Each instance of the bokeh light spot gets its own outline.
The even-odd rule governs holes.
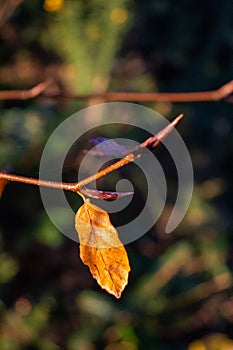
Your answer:
[[[188,350],[207,350],[207,349],[204,343],[202,343],[204,342],[200,340],[196,340],[194,341],[189,345]]]
[[[64,0],[45,0],[43,6],[44,9],[49,12],[53,12],[58,11],[62,8],[64,4]]]
[[[17,299],[14,305],[14,307],[17,313],[23,316],[26,316],[31,311],[32,307],[32,306],[28,299],[22,297],[18,299]]]
[[[110,18],[113,23],[119,24],[123,24],[128,18],[128,13],[125,9],[121,8],[116,8],[111,11]]]

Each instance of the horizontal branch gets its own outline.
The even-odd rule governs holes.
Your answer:
[[[229,100],[226,98],[233,93],[233,81],[231,81],[216,90],[201,92],[185,92],[175,93],[171,92],[167,93],[157,92],[156,93],[152,92],[138,93],[140,92],[110,92],[90,94],[49,94],[45,92],[41,95],[46,98],[61,99],[86,100],[95,99],[101,99],[108,102],[113,101],[144,102],[190,102],[213,101],[219,101],[223,99]]]
[[[151,149],[155,149],[170,133],[177,125],[183,117],[183,113],[177,117],[169,124],[155,135],[149,138],[143,142],[132,152],[113,164],[86,178],[78,182],[74,183],[69,183],[50,181],[10,174],[4,172],[0,172],[0,180],[13,181],[27,184],[47,187],[57,189],[72,191],[78,193],[82,192],[88,196],[88,190],[86,189],[82,190],[83,187],[96,180],[110,173],[139,158],[143,155],[143,148],[148,147]],[[104,190],[103,192],[102,199],[104,194]]]
[[[166,93],[160,92],[147,92],[143,93],[135,92],[111,92],[87,94],[59,93],[54,94],[46,92],[45,91],[50,82],[46,81],[41,83],[29,90],[24,90],[0,91],[0,100],[25,100],[34,98],[40,96],[44,98],[54,99],[61,100],[59,99],[82,100],[100,99],[107,102],[114,101],[143,102],[191,102],[214,101],[218,101],[223,100],[232,104],[233,80],[215,90],[198,92],[176,92],[178,93],[170,92]]]
[[[68,183],[58,182],[52,181],[42,180],[35,178],[28,177],[11,174],[2,172],[0,172],[0,179],[4,179],[8,181],[18,182],[26,184],[34,185],[52,188],[56,189],[60,189],[72,191],[76,183]]]
[[[0,172],[0,198],[2,194],[5,187],[9,181],[18,182],[26,184],[34,185],[52,188],[57,189],[67,190],[77,192],[77,187],[78,183],[69,183],[50,181],[44,180],[40,180],[35,178],[31,178],[17,175]],[[128,196],[133,194],[133,192],[118,192],[104,191],[96,190],[85,187],[80,187],[80,191],[82,194],[92,198],[110,199],[114,199],[123,197]]]

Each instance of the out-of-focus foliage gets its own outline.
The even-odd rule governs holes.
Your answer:
[[[132,267],[129,283],[120,300],[105,294],[95,283],[79,259],[77,244],[63,237],[49,221],[42,206],[38,188],[20,184],[7,184],[0,203],[0,349],[7,350],[31,349],[114,350],[160,349],[165,350],[233,350],[233,287],[233,224],[232,155],[233,147],[232,124],[232,105],[222,102],[181,104],[156,103],[149,106],[170,117],[184,112],[185,118],[178,128],[190,151],[195,172],[195,188],[189,210],[181,225],[171,235],[164,234],[164,223],[169,215],[176,192],[175,184],[176,173],[162,147],[156,154],[168,176],[168,182],[172,192],[161,219],[147,235],[126,247]],[[196,1],[149,0],[125,1],[90,0],[86,1],[58,0],[26,0],[22,1],[0,0],[0,89],[26,88],[48,77],[55,79],[49,91],[100,92],[109,89],[123,91],[189,91],[212,90],[232,79],[232,26],[233,20],[231,0]],[[20,174],[38,177],[40,157],[47,138],[57,125],[73,112],[85,106],[82,102],[39,100],[0,102],[0,168]],[[81,204],[77,197],[69,199],[76,210]],[[117,175],[112,174],[110,179],[118,179]],[[123,217],[114,217],[118,222]]]
[[[70,84],[81,92],[88,92],[92,90],[104,91],[108,84],[110,71],[112,67],[112,64],[123,30],[128,19],[128,12],[125,6],[127,0],[118,0],[113,2],[89,1],[76,1],[78,2],[67,1],[64,5],[63,10],[58,12],[55,19],[51,19],[47,30],[41,34],[41,40],[45,48],[49,49],[53,48],[63,59],[67,64],[65,68]]]

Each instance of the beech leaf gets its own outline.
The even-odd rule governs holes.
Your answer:
[[[0,178],[0,199],[1,197],[3,192],[5,188],[5,187],[9,181],[3,178]]]
[[[92,275],[97,281],[99,285],[117,298],[120,298],[121,294],[128,282],[128,276],[130,269],[127,253],[118,236],[117,231],[111,223],[108,213],[94,204],[90,203],[90,199],[86,199],[83,205],[79,209],[75,217],[75,227],[78,233],[80,244],[80,257],[84,264],[88,266]]]
[[[97,156],[101,157],[104,156],[108,156],[121,157],[133,151],[133,148],[127,147],[128,146],[123,146],[116,142],[115,140],[103,137],[99,137],[95,138],[92,138],[88,141],[92,144],[96,146],[94,150],[90,150],[88,151],[89,155]]]

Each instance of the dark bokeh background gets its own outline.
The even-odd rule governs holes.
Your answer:
[[[132,269],[128,285],[120,301],[102,291],[80,260],[78,253],[78,245],[62,235],[49,220],[43,208],[38,188],[16,183],[7,186],[0,203],[0,348],[4,350],[35,349],[122,350],[153,349],[170,350],[233,350],[233,305],[232,284],[233,280],[232,157],[233,144],[232,127],[232,104],[221,101],[200,103],[153,103],[147,105],[170,119],[180,113],[186,114],[179,130],[190,152],[194,168],[195,186],[189,210],[184,220],[172,235],[165,235],[163,228],[172,206],[167,204],[160,220],[150,232],[139,240],[127,246]],[[0,90],[29,88],[47,78],[54,79],[47,92],[70,92],[83,93],[113,91],[162,91],[185,92],[216,89],[232,79],[233,13],[231,0],[184,1],[160,0],[73,1],[69,0],[0,0]],[[38,99],[23,101],[0,101],[0,166],[2,170],[24,175],[38,177],[40,157],[47,139],[56,126],[71,114],[86,106],[85,102]],[[166,155],[161,148],[156,154],[166,163]],[[74,207],[79,208],[80,199],[71,197]],[[172,183],[175,170],[168,173],[168,180]]]

